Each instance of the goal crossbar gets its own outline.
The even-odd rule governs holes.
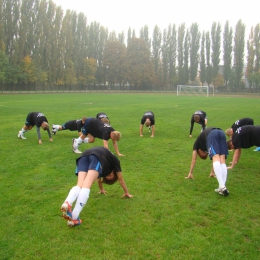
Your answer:
[[[197,93],[201,92],[206,93],[207,98],[209,95],[209,87],[207,86],[200,86],[184,85],[178,85],[177,88],[177,96],[180,96],[183,91],[184,93],[184,89],[189,89],[191,93],[192,92],[199,92]]]

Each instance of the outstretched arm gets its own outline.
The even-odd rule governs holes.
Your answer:
[[[130,198],[134,196],[132,195],[130,195],[127,188],[126,184],[123,178],[122,172],[117,172],[116,175],[117,173],[119,183],[123,189],[124,191],[124,195],[121,197],[126,197]]]
[[[235,150],[231,164],[231,166],[227,167],[227,169],[231,169],[234,168],[235,164],[237,164],[239,160],[242,150],[240,147],[239,149],[237,149]]]
[[[142,138],[143,134],[143,125],[141,123],[140,128],[140,135]]]
[[[102,182],[101,183],[101,178],[99,178],[97,179],[98,185],[100,190],[99,193],[102,194],[106,195],[106,191],[104,190]]]
[[[51,131],[50,133],[50,129],[47,129],[48,134],[49,136],[49,140],[52,141],[53,141]]]
[[[194,166],[195,167],[197,155],[197,150],[193,150],[192,155],[192,159],[190,167],[189,173],[187,177],[184,178],[189,179],[194,179],[192,172],[193,173]]]
[[[117,155],[120,156],[125,156],[119,152],[118,146],[116,141],[112,140],[113,144],[115,150]],[[107,141],[103,140],[104,146],[106,148],[108,149],[108,144],[107,147],[105,146],[105,142],[108,143]]]
[[[38,141],[39,144],[42,144],[41,135],[40,131],[40,127],[36,127],[37,131]]]
[[[155,131],[155,125],[152,125],[151,129],[152,127],[152,132],[151,137],[154,137]]]
[[[194,125],[194,119],[191,119],[190,133],[190,137],[192,137],[192,133]]]

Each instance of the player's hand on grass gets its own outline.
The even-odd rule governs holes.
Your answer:
[[[186,179],[194,179],[193,175],[192,175],[190,172],[187,177],[184,178]]]
[[[42,140],[38,140],[38,143],[41,144],[42,144]]]
[[[143,135],[140,135],[140,137],[143,137]]]
[[[50,138],[50,142],[53,142],[53,140],[54,139]]]
[[[119,153],[118,156],[126,156],[123,154]]]
[[[107,195],[105,190],[103,189],[99,191],[99,194],[102,194]]]
[[[154,135],[151,135],[151,137],[154,137]]]
[[[216,178],[216,175],[214,173],[210,173],[209,178],[212,177]]]
[[[127,198],[132,198],[134,196],[129,194],[125,194],[121,197],[124,198],[126,197]]]
[[[192,136],[193,135],[189,135],[190,139]]]

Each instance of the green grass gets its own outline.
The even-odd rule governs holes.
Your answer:
[[[239,163],[234,169],[229,171],[227,186],[231,195],[223,198],[213,191],[218,185],[216,179],[208,178],[211,167],[210,160],[198,160],[194,170],[194,180],[185,180],[189,170],[193,144],[200,131],[199,125],[195,124],[193,132],[193,139],[189,138],[190,116],[197,109],[205,110],[208,115],[208,126],[216,126],[225,130],[236,120],[243,117],[252,117],[255,121],[255,125],[260,125],[259,98],[235,97],[178,97],[174,94],[103,94],[48,94],[0,95],[1,134],[0,143],[1,148],[0,185],[1,193],[0,202],[1,208],[0,223],[0,259],[131,259],[195,259],[244,259],[260,259],[260,222],[259,201],[260,153],[253,152],[254,147],[243,150]],[[126,155],[120,159],[124,177],[133,199],[121,199],[123,191],[119,184],[105,186],[108,196],[98,194],[98,185],[94,184],[87,204],[81,213],[82,225],[74,228],[68,228],[61,216],[60,208],[70,189],[76,184],[75,169],[75,159],[79,156],[71,151],[71,140],[78,133],[68,131],[58,132],[53,143],[49,142],[47,133],[41,130],[43,145],[38,145],[35,127],[26,134],[27,140],[18,139],[17,134],[23,125],[27,114],[33,111],[39,111],[45,114],[50,123],[62,124],[69,120],[80,118],[84,116],[94,116],[99,112],[106,112],[114,128],[122,133],[122,140],[118,143],[120,152]],[[155,113],[156,125],[155,138],[150,138],[147,128],[144,128],[144,136],[139,138],[139,129],[141,117],[146,110],[151,110]],[[102,140],[96,139],[95,144],[82,144],[80,150],[95,146],[102,146]],[[114,152],[111,140],[108,147]],[[232,152],[227,161],[232,160]]]

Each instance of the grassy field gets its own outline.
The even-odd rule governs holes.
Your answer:
[[[1,138],[0,195],[1,214],[0,245],[0,259],[92,259],[96,260],[133,259],[172,259],[176,260],[195,259],[229,259],[260,259],[260,179],[260,153],[253,151],[255,147],[243,150],[239,163],[235,168],[229,171],[227,185],[231,196],[223,197],[213,192],[218,186],[216,178],[208,178],[211,167],[210,160],[197,160],[194,172],[195,180],[185,180],[189,170],[193,144],[200,131],[200,125],[194,124],[193,138],[189,138],[190,119],[193,112],[199,109],[206,111],[208,115],[208,126],[215,126],[224,129],[229,128],[234,121],[243,117],[252,117],[256,125],[260,125],[259,98],[233,97],[178,97],[174,94],[105,94],[86,93],[82,94],[46,94],[0,95]],[[51,124],[62,124],[69,120],[77,119],[83,116],[95,116],[99,112],[106,112],[114,128],[122,133],[122,138],[118,144],[119,150],[126,157],[120,157],[124,178],[130,192],[134,197],[130,199],[122,199],[123,191],[118,183],[111,186],[105,186],[107,196],[99,194],[97,183],[92,187],[89,200],[81,213],[82,225],[74,228],[67,227],[67,223],[61,216],[60,207],[70,190],[76,183],[77,179],[74,174],[76,154],[72,153],[71,139],[77,136],[77,132],[63,131],[53,137],[54,142],[49,142],[47,132],[41,131],[43,144],[38,146],[36,128],[26,133],[27,140],[18,139],[17,134],[24,124],[27,114],[33,111],[43,112]],[[139,128],[142,115],[146,110],[151,110],[155,113],[156,127],[155,137],[151,138],[146,127],[143,138],[139,137]],[[94,146],[102,146],[102,140],[96,139],[95,144],[83,144],[79,147],[82,151]],[[232,159],[232,151],[227,160],[228,164]],[[111,140],[108,147],[114,152]]]

